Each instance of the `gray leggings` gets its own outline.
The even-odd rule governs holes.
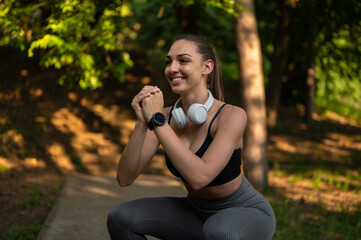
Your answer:
[[[213,200],[200,199],[189,196],[182,198],[166,197],[146,198],[130,201],[116,206],[109,212],[107,224],[108,226],[108,231],[112,240],[129,239],[135,240],[146,239],[145,235],[150,235],[161,239],[178,240],[204,239],[209,240],[213,239],[217,240],[246,239],[268,240],[272,238],[275,230],[275,216],[272,208],[266,199],[254,189],[244,176],[242,183],[238,190],[225,198]]]

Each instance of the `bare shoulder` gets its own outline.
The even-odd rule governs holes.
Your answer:
[[[247,115],[244,109],[233,105],[227,104],[220,112],[216,122],[216,126],[214,129],[214,139],[218,139],[220,143],[227,141],[230,145],[234,147],[234,149],[241,147],[243,142],[243,135],[246,127],[247,121]]]
[[[247,115],[244,109],[240,107],[228,104],[226,105],[225,105],[221,112],[219,117],[222,122],[225,121],[228,123],[240,124],[241,122],[245,124],[246,124],[247,120]]]
[[[240,107],[228,104],[224,106],[218,117],[218,120],[217,129],[222,131],[223,132],[231,132],[234,134],[243,134],[245,127],[246,129],[247,119],[247,115],[244,109],[240,108]]]

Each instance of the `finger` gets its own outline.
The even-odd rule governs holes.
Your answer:
[[[155,92],[157,93],[161,91],[156,85],[155,88]]]
[[[137,110],[141,110],[140,102],[136,101],[133,100],[131,104],[132,108]]]
[[[160,89],[156,86],[146,86],[139,92],[142,93],[148,93],[153,94],[159,91]]]
[[[145,93],[154,94],[158,92],[159,92],[159,88],[155,87],[151,89],[148,89],[150,90]]]
[[[135,96],[134,101],[140,102],[145,98],[149,97],[151,94],[150,92],[143,92],[139,93],[139,94]]]
[[[134,105],[139,105],[143,99],[148,97],[152,94],[145,92],[144,93],[140,93],[135,96],[132,101],[132,103],[136,104]]]
[[[154,86],[147,85],[143,87],[140,92],[149,92],[155,89],[156,88],[158,87]]]

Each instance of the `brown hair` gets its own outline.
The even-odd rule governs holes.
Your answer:
[[[212,93],[214,97],[215,98],[219,100],[224,101],[222,81],[221,70],[221,63],[216,52],[213,49],[207,41],[200,37],[196,35],[186,34],[182,35],[180,35],[175,38],[173,42],[173,43],[179,40],[184,40],[192,42],[197,46],[198,53],[202,55],[203,62],[209,59],[211,59],[214,63],[214,67],[212,72],[208,75],[207,82],[207,86]]]

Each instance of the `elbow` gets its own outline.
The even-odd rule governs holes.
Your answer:
[[[189,185],[191,188],[192,189],[196,191],[198,191],[205,187],[205,186],[200,185],[196,184],[189,184]]]
[[[120,187],[126,187],[131,185],[133,183],[127,182],[123,182],[118,180],[118,183]]]
[[[121,175],[117,174],[116,180],[117,180],[119,186],[121,187],[125,187],[130,186],[133,182],[133,180],[128,178],[122,177]]]
[[[205,181],[199,180],[196,180],[188,182],[189,185],[193,190],[198,191],[206,187],[210,181],[203,180]]]

